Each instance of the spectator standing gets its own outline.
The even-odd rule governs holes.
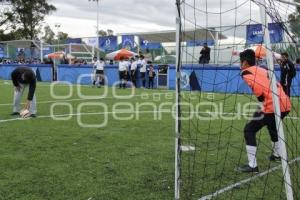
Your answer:
[[[139,62],[135,59],[137,58],[132,58],[131,61],[132,61],[131,66],[131,75],[130,73],[131,77],[131,81],[134,87],[136,87],[136,71],[138,63]]]
[[[128,62],[124,60],[124,57],[121,57],[120,60],[119,65],[119,69],[118,67],[119,71],[119,88],[126,88],[127,75],[128,67]]]
[[[292,81],[292,80],[296,75],[296,71],[295,66],[289,59],[288,53],[284,52],[285,53],[281,53],[281,61],[280,65],[281,73],[281,77],[280,82],[283,88],[285,93],[289,96],[290,96],[290,89]]]
[[[146,73],[146,70],[147,64],[143,55],[141,55],[140,58],[140,66],[141,64],[140,69],[142,84],[142,85],[145,89],[146,81],[145,77]]]
[[[101,57],[99,61],[95,56],[94,60],[93,69],[95,69],[94,72],[94,77],[93,86],[95,86],[97,81],[97,85],[99,89],[100,88],[104,81],[104,59],[102,58]]]
[[[149,77],[148,75],[149,79],[149,90],[150,88],[153,89],[154,82],[155,74],[154,68],[152,64],[150,64],[149,69]]]
[[[126,79],[127,77],[126,81],[130,81],[130,75],[129,68],[131,65],[131,59],[128,57],[124,57],[125,63],[126,61],[127,68],[127,72]]]
[[[204,45],[201,51],[200,50],[199,64],[208,64],[210,60],[210,53],[211,49],[207,46],[207,43],[204,43]]]

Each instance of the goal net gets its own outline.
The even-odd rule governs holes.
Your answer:
[[[281,120],[282,115],[276,104],[276,99],[281,103],[280,87],[278,83],[284,84],[281,76],[283,72],[280,66],[284,67],[286,62],[282,53],[287,53],[289,59],[293,64],[299,56],[299,33],[295,32],[300,25],[293,23],[299,19],[299,12],[300,8],[296,1],[251,0],[177,0],[177,7],[177,90],[175,165],[175,199],[271,199],[300,199],[300,129],[299,105],[300,65],[295,64],[296,74],[291,80],[290,93],[291,109],[287,116]],[[275,136],[273,131],[270,135],[270,129],[269,119],[254,121],[253,114],[261,111],[265,99],[261,100],[252,90],[242,77],[240,54],[246,49],[252,49],[255,54],[255,65],[267,72],[267,83],[269,94],[273,99],[272,109],[273,117],[271,121],[275,127]],[[201,40],[197,39],[197,29],[206,30],[206,36]],[[194,35],[188,37],[183,33],[195,29]],[[258,84],[260,80],[253,79],[253,83]],[[275,142],[277,134],[279,142]],[[258,126],[264,127],[259,130]]]

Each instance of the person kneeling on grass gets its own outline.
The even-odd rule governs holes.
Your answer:
[[[278,139],[278,135],[276,127],[274,110],[273,105],[272,96],[272,92],[270,88],[270,79],[269,81],[267,70],[264,69],[255,65],[255,51],[248,49],[240,53],[241,69],[241,74],[242,78],[245,82],[252,90],[255,95],[259,101],[263,103],[263,106],[261,110],[255,112],[251,121],[247,123],[244,129],[244,136],[246,143],[246,148],[248,160],[248,164],[238,167],[237,170],[241,172],[258,172],[258,168],[256,158],[257,145],[256,142],[256,133],[266,125],[271,138],[273,148],[271,156],[268,158],[272,161],[280,161],[280,149]],[[278,94],[280,102],[281,118],[282,119],[287,116],[291,108],[291,103],[289,97],[285,93],[280,83],[277,83]]]
[[[29,87],[29,89],[26,103],[24,109],[28,109],[31,114],[30,117],[36,117],[36,111],[37,113],[36,106],[36,99],[35,95],[36,83],[36,76],[32,69],[28,67],[18,67],[11,73],[11,77],[14,87],[15,87],[13,105],[13,111],[12,115],[19,115],[20,113],[20,104],[22,95],[26,87]]]

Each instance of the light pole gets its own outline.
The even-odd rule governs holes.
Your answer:
[[[40,46],[40,59],[42,64],[44,61],[43,52],[44,48],[43,39],[43,34],[45,34],[43,31],[43,29],[45,29],[46,22],[45,24],[44,20],[41,24],[41,27],[42,31],[41,31],[39,36]]]
[[[43,46],[43,41],[42,37],[39,38],[40,42],[40,62],[43,63],[43,50],[44,46],[43,48],[44,44]]]
[[[59,23],[55,23],[55,28],[57,29],[57,33],[58,47],[58,52],[59,50],[59,44],[60,46],[59,42],[59,38],[60,40],[59,35],[59,30],[61,26],[61,24]]]
[[[88,0],[91,1],[96,2],[97,4],[97,20],[96,20],[97,22],[96,27],[97,31],[96,36],[96,44],[97,42],[96,46],[98,50],[97,53],[97,59],[99,59],[99,49],[100,51],[99,42],[99,6],[100,0]]]
[[[57,66],[58,62],[57,64],[56,59],[53,59],[53,78],[55,82],[57,79]],[[61,24],[59,23],[55,23],[55,27],[57,30],[57,34],[58,46],[58,50],[56,51],[59,51],[59,38],[60,40],[59,35],[59,29],[61,26]]]

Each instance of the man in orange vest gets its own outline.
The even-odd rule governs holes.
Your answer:
[[[248,164],[238,167],[237,170],[241,172],[252,172],[256,173],[259,172],[256,159],[257,144],[256,143],[256,133],[262,128],[266,125],[269,132],[273,146],[272,155],[268,158],[272,161],[280,161],[280,149],[278,139],[278,135],[276,127],[274,110],[272,98],[272,93],[270,81],[267,71],[261,67],[255,66],[255,53],[252,49],[248,49],[240,53],[241,69],[241,74],[242,78],[245,82],[252,90],[255,95],[259,101],[263,103],[263,106],[261,110],[255,112],[252,120],[247,123],[244,129],[244,136],[246,143],[246,148],[248,160]],[[291,103],[289,97],[285,93],[280,83],[277,83],[278,94],[280,103],[281,116],[282,120],[288,114],[291,109]]]

